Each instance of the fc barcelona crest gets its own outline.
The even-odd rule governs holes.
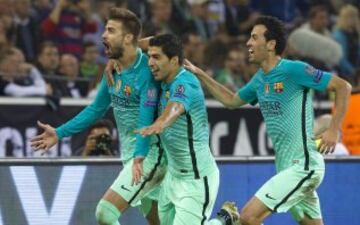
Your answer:
[[[282,82],[278,82],[274,83],[274,89],[275,93],[279,93],[283,92],[284,87]]]

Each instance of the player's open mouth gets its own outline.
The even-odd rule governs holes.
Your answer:
[[[248,49],[249,55],[253,55],[254,54],[254,50],[253,49],[249,49],[249,51]]]
[[[105,51],[109,51],[110,50],[110,46],[107,42],[103,41],[103,45],[105,46]]]

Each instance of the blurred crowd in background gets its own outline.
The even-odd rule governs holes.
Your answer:
[[[235,91],[248,81],[257,68],[247,62],[247,50],[246,45],[254,20],[260,15],[273,15],[285,22],[288,32],[288,44],[284,57],[303,60],[321,69],[333,71],[353,84],[355,88],[359,86],[360,69],[360,32],[359,9],[360,5],[359,1],[333,0],[174,0],[103,0],[99,1],[91,0],[0,0],[0,96],[49,96],[55,99],[62,97],[82,98],[96,95],[96,87],[107,61],[101,38],[105,26],[109,8],[115,6],[127,8],[137,14],[143,23],[143,37],[164,33],[173,33],[182,38],[186,58],[207,71],[218,81]],[[328,94],[321,94],[316,98],[327,99]]]

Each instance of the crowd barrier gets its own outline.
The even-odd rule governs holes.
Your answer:
[[[0,98],[0,157],[8,156],[23,157],[36,157],[40,155],[32,150],[29,144],[29,139],[38,133],[36,122],[38,120],[56,126],[60,125],[75,115],[82,110],[84,106],[88,105],[91,101],[86,99],[61,99],[60,105],[55,110],[54,106],[43,98]],[[272,145],[265,132],[265,126],[259,108],[250,106],[232,110],[225,109],[221,104],[214,100],[206,100],[210,129],[210,143],[214,156],[266,156],[273,155]],[[63,139],[61,143],[53,148],[46,156],[48,157],[67,156],[73,155],[84,143],[84,138],[86,131],[72,137]],[[331,105],[327,102],[314,102],[315,115],[320,115],[329,111]],[[107,117],[112,119],[112,113],[110,109]]]
[[[121,161],[117,159],[78,159],[74,158],[64,159],[0,159],[0,225],[96,225],[94,213],[97,202],[118,174],[121,168]],[[360,157],[326,158],[326,174],[323,182],[318,191],[320,198],[325,225],[336,225],[340,224],[353,225],[360,225],[360,196],[359,192],[360,180]],[[220,170],[221,178],[219,192],[215,206],[214,211],[219,209],[223,201],[228,200],[235,201],[240,208],[256,191],[261,185],[275,173],[273,157],[221,157],[217,159]],[[127,224],[146,225],[145,221],[136,210],[132,209],[121,218],[121,224]],[[296,224],[289,214],[277,214],[270,217],[264,224],[269,225],[287,225]]]

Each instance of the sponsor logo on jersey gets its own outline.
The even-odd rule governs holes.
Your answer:
[[[125,85],[124,90],[124,94],[127,98],[128,97],[131,95],[132,90],[130,86],[126,85]]]
[[[270,88],[270,86],[267,82],[264,87],[264,90],[265,94],[269,94]]]
[[[165,94],[165,100],[168,101],[170,97],[170,91],[166,91]]]
[[[282,82],[278,82],[274,83],[274,89],[275,93],[279,93],[283,92],[284,86]]]

